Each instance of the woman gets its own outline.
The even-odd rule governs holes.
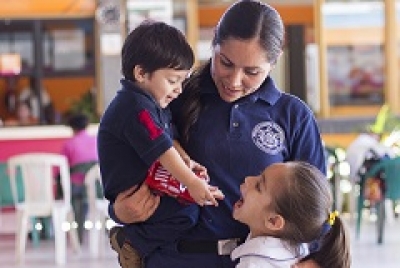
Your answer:
[[[190,78],[182,94],[173,105],[173,114],[180,134],[183,147],[196,162],[201,163],[207,168],[211,184],[217,186],[225,195],[225,199],[219,202],[219,207],[202,207],[197,225],[175,243],[165,245],[146,259],[146,267],[234,267],[235,263],[230,258],[231,250],[246,237],[249,230],[246,226],[234,220],[231,215],[233,204],[240,196],[239,186],[246,176],[260,173],[265,167],[277,162],[300,160],[308,162],[325,172],[324,153],[319,131],[312,111],[298,98],[281,92],[268,75],[281,55],[284,42],[284,28],[281,18],[275,9],[261,1],[243,0],[235,3],[224,13],[217,26],[212,44],[212,59]],[[119,195],[110,208],[110,214],[115,219],[126,223],[143,221],[152,215],[156,209],[162,208],[159,197],[152,196],[145,184],[136,191],[131,189]]]

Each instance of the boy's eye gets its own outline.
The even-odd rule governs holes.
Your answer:
[[[168,79],[168,82],[171,84],[176,84],[180,82],[180,80],[178,79]]]

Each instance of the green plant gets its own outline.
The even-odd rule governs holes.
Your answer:
[[[99,117],[96,110],[96,101],[94,96],[90,90],[85,93],[79,99],[72,101],[70,108],[67,112],[67,115],[70,115],[80,113],[84,114],[88,117],[90,122],[93,123],[98,123],[99,121]]]
[[[374,133],[382,135],[383,134],[387,134],[391,132],[400,128],[400,120],[391,110],[389,106],[390,105],[384,104],[381,108],[376,117],[374,124],[368,126],[368,129]]]

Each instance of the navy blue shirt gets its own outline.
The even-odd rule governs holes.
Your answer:
[[[152,97],[128,80],[122,80],[122,88],[117,94],[108,107],[101,120],[98,133],[98,151],[105,197],[110,201],[109,213],[112,218],[117,221],[112,205],[119,193],[133,186],[143,183],[149,168],[163,153],[173,146],[173,126],[169,109],[163,109],[156,103]],[[199,209],[196,204],[184,205],[174,198],[164,194],[161,198],[160,203],[155,212],[146,222],[142,223],[126,225],[124,232],[129,238],[134,247],[140,252],[142,256],[146,256],[163,244],[174,241],[197,223]]]
[[[122,89],[118,91],[115,97],[107,108],[101,120],[98,132],[98,147],[99,159],[104,189],[105,197],[113,203],[118,193],[143,182],[146,176],[148,169],[155,160],[172,146],[172,135],[171,112],[167,109],[163,109],[156,103],[152,97],[128,80],[121,80],[122,85]]]
[[[183,147],[193,159],[206,167],[210,178],[210,184],[219,187],[225,195],[225,199],[219,202],[219,207],[207,206],[202,208],[198,225],[187,235],[187,239],[221,239],[247,236],[248,230],[245,226],[232,218],[232,206],[240,197],[239,186],[248,175],[259,175],[265,168],[273,163],[295,160],[301,160],[311,163],[325,173],[326,169],[324,156],[324,152],[320,135],[313,113],[305,103],[296,97],[279,91],[273,81],[269,77],[257,91],[234,102],[228,103],[221,99],[209,73],[207,78],[202,80],[201,89],[201,99],[204,106],[196,123],[192,126],[189,141]],[[173,117],[179,129],[180,117],[185,116],[180,109],[181,108],[180,97],[172,106]]]

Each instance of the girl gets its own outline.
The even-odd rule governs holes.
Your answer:
[[[316,168],[308,163],[292,161],[284,163],[277,163],[267,167],[261,175],[247,177],[240,187],[242,198],[234,204],[233,217],[249,227],[250,233],[245,243],[236,248],[231,255],[232,259],[241,259],[236,268],[264,267],[290,267],[311,252],[309,258],[313,259],[320,267],[331,267],[345,268],[350,267],[350,260],[349,245],[345,229],[342,221],[338,216],[337,212],[330,212],[332,205],[332,197],[329,183],[322,173]]]

